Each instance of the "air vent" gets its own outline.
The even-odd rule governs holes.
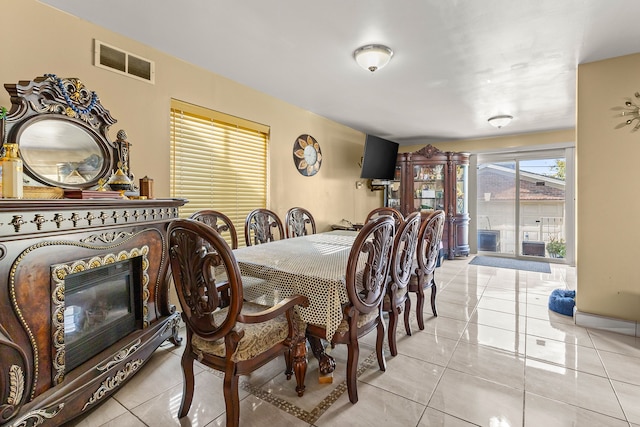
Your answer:
[[[155,63],[149,60],[125,51],[95,39],[94,54],[94,65],[98,67],[106,69],[141,80],[154,84],[155,79]]]

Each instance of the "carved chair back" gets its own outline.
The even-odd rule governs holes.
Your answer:
[[[218,211],[212,210],[201,210],[191,215],[190,218],[203,223],[211,227],[220,234],[229,233],[229,241],[232,249],[238,249],[238,239],[236,230],[231,220],[224,214]]]
[[[420,330],[424,330],[424,321],[423,310],[425,297],[424,290],[431,287],[431,304],[433,315],[437,316],[436,302],[437,286],[435,280],[435,270],[441,243],[445,219],[444,211],[440,210],[436,210],[424,221],[420,228],[417,247],[417,267],[415,272],[410,279],[408,290],[415,293],[417,298],[416,307],[416,313],[418,324]]]
[[[294,207],[288,210],[285,218],[286,236],[287,238],[298,237],[305,235],[316,233],[316,226],[314,218],[308,210],[300,207]],[[311,229],[309,233],[307,226],[308,224]]]
[[[355,404],[358,400],[357,389],[357,366],[359,354],[358,339],[377,328],[376,351],[380,371],[386,370],[383,348],[385,325],[382,315],[382,308],[391,262],[395,229],[393,217],[381,216],[366,223],[358,234],[349,254],[346,271],[345,280],[349,301],[343,309],[343,320],[331,340],[332,346],[339,343],[348,344],[347,377],[347,387],[350,401]],[[307,335],[315,338],[326,339],[326,330],[322,325],[308,324]]]
[[[389,314],[388,341],[392,357],[397,355],[396,334],[396,327],[399,315],[404,305],[404,315],[405,329],[408,335],[411,335],[411,330],[409,324],[410,301],[408,297],[408,286],[413,270],[413,266],[417,245],[421,218],[419,212],[412,212],[405,220],[396,232],[393,251],[391,258],[391,268],[387,292],[385,299],[384,308]]]
[[[284,231],[282,223],[280,219],[276,213],[270,210],[261,208],[252,211],[248,214],[245,223],[245,242],[247,246],[262,244],[276,240],[282,240],[284,237]],[[274,237],[272,229],[276,229],[278,234]]]
[[[169,235],[171,266],[178,297],[182,310],[182,316],[188,329],[199,336],[214,339],[224,338],[235,326],[236,319],[242,308],[243,300],[243,290],[238,266],[227,243],[213,228],[195,221],[176,220],[171,223],[168,231]],[[214,321],[214,313],[218,312],[221,300],[220,285],[224,286],[224,292],[228,293],[229,304],[224,317],[216,316]],[[217,283],[215,271],[223,270],[227,283]]]
[[[382,215],[389,215],[394,218],[396,230],[400,227],[400,224],[404,221],[404,217],[401,212],[394,208],[388,207],[380,207],[370,211],[365,221],[365,223],[372,219]]]
[[[437,259],[439,252],[443,233],[445,218],[445,213],[441,210],[436,210],[425,220],[421,227],[417,249],[417,258],[418,268],[425,276],[434,272],[437,264]]]

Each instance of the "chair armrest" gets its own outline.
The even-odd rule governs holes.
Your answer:
[[[277,304],[263,311],[256,313],[238,314],[238,321],[244,323],[260,323],[274,318],[294,308],[294,306],[299,305],[305,307],[309,305],[308,297],[301,295],[293,295],[284,299]]]

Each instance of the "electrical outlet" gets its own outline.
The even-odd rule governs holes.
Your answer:
[[[363,185],[364,184],[360,181],[356,181],[355,185],[356,189],[361,189]]]

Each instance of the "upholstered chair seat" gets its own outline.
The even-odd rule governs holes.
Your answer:
[[[272,319],[259,323],[236,323],[233,330],[243,334],[234,353],[231,358],[234,362],[246,361],[266,352],[279,344],[287,338],[289,333],[289,327],[286,316],[282,314]],[[222,357],[226,356],[224,339],[211,341],[194,334],[192,340],[193,351],[198,354],[200,359],[206,354]],[[259,304],[244,302],[242,309],[243,314],[262,312],[270,308]],[[219,324],[223,322],[227,315],[227,307],[213,313],[213,322]],[[306,329],[306,325],[294,311],[293,319],[297,324],[297,329],[301,335]]]

